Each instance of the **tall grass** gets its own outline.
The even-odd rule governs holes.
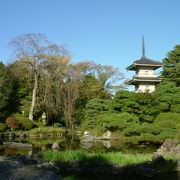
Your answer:
[[[151,160],[151,156],[153,155],[145,154],[147,155],[143,155],[127,154],[123,154],[120,152],[110,152],[106,153],[102,154],[102,155],[107,162],[111,162],[122,165],[130,165],[134,163],[140,163]]]
[[[85,151],[81,150],[69,151],[65,151],[55,152],[51,150],[46,150],[44,151],[43,152],[43,157],[47,160],[49,161],[54,160],[59,160],[64,162],[68,161],[69,162],[79,160],[84,160],[86,158],[86,154],[87,155]]]
[[[84,150],[76,150],[66,151],[54,152],[51,150],[46,150],[42,152],[45,159],[49,161],[54,160],[59,160],[63,162],[70,162],[74,161],[81,160],[89,162],[93,161],[97,161],[112,162],[121,165],[129,165],[135,163],[141,163],[150,160],[152,155],[133,155],[123,154],[120,152],[115,152],[97,153],[90,153]]]
[[[60,134],[58,133],[63,134],[67,131],[63,128],[57,127],[59,128],[55,127],[37,127],[39,128],[35,128],[29,131],[30,135],[34,135],[45,134]]]
[[[139,155],[133,154],[124,154],[121,152],[109,152],[95,153],[91,153],[87,151],[83,150],[77,150],[63,151],[55,152],[51,150],[45,150],[42,152],[44,159],[45,159],[49,161],[54,160],[59,160],[63,162],[71,162],[80,160],[88,162],[97,161],[111,162],[114,163],[121,165],[130,165],[136,163],[141,163],[152,160],[152,154],[137,154]],[[170,159],[174,161],[180,158],[180,155],[174,155],[176,156],[169,155],[165,157],[166,160],[170,160]]]

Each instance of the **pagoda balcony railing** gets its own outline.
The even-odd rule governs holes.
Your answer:
[[[138,77],[157,77],[157,78],[161,75],[157,74],[137,74],[133,76],[133,78]]]

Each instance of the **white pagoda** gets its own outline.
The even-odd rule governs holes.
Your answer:
[[[142,45],[142,55],[141,59],[133,62],[133,64],[132,64],[126,68],[127,70],[136,71],[136,73],[132,80],[128,81],[129,86],[130,85],[134,85],[135,87],[135,92],[146,92],[150,93],[154,91],[155,91],[156,84],[160,83],[161,81],[160,77],[154,73],[154,69],[155,70],[161,67],[162,67],[162,63],[160,62],[149,59],[145,56],[145,51],[144,38],[143,36]]]

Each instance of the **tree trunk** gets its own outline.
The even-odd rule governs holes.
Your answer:
[[[73,97],[71,93],[73,93],[72,90],[73,92],[73,87],[69,85],[67,85],[66,88],[66,92],[64,96],[64,113],[66,121],[66,127],[69,129],[73,130],[74,128],[72,118],[72,116],[74,108],[73,105],[74,107],[74,103],[75,99],[73,99]]]
[[[35,72],[34,78],[35,78],[34,82],[34,86],[33,90],[32,99],[31,105],[29,113],[29,119],[33,121],[33,114],[36,100],[36,96],[38,83],[38,78],[36,73]]]

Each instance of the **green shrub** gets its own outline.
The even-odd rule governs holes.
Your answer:
[[[89,101],[86,105],[84,112],[84,118],[82,122],[81,123],[81,127],[91,129],[93,129],[97,127],[97,119],[99,115],[107,113],[109,108],[109,100],[99,99],[93,99]]]
[[[155,122],[156,123],[158,124],[159,123],[163,121],[171,121],[177,124],[180,124],[180,113],[173,113],[169,112],[167,113],[161,113],[156,117]]]
[[[129,123],[129,125],[122,131],[125,136],[136,136],[140,135],[140,130],[139,132],[140,124],[138,124],[134,122],[135,123]]]
[[[17,118],[12,117],[8,117],[6,120],[6,123],[9,128],[11,128],[11,130],[16,130],[20,128],[20,124],[19,120],[15,119]]]
[[[3,123],[0,123],[0,132],[4,132],[7,128],[7,125]]]
[[[174,138],[179,139],[180,139],[180,125],[177,126],[178,132],[177,130],[176,137]]]
[[[54,127],[62,127],[61,123],[54,123]]]
[[[148,133],[141,133],[141,134],[138,139],[138,141],[141,141],[152,142],[156,141],[156,136],[152,135],[154,134]]]
[[[157,123],[158,126],[162,128],[176,128],[177,124],[171,120],[166,120],[168,121],[161,121]]]
[[[159,135],[159,139],[166,140],[164,139],[171,138],[177,138],[178,136],[180,124],[180,113],[173,113],[167,112],[169,113],[160,113],[157,117],[154,122],[154,126],[155,124],[156,126],[161,128],[161,133]]]
[[[21,128],[25,130],[29,130],[35,127],[36,125],[30,120],[26,117],[20,114],[13,114],[12,117],[16,118],[21,124]]]
[[[151,123],[145,123],[139,124],[141,123],[137,124],[139,123],[130,123],[127,128],[123,130],[124,135],[129,136],[137,136],[141,134],[142,133],[150,133],[154,135],[157,135],[161,133],[162,129],[162,128],[158,126]]]
[[[103,128],[105,130],[122,130],[129,126],[129,124],[137,123],[138,121],[138,117],[132,114],[125,112],[121,113],[109,113],[98,116],[97,121],[97,126],[102,129]]]
[[[168,128],[163,128],[161,133],[158,135],[159,139],[163,140],[171,138],[169,139],[171,139],[175,138],[177,131],[176,129]]]
[[[110,131],[118,130],[122,130],[129,126],[129,124],[134,123],[139,123],[138,118],[136,115],[125,112],[120,113],[106,112],[102,112],[93,117],[92,114],[93,114],[93,110],[91,110],[92,115],[91,113],[92,118],[90,119],[85,119],[83,123],[82,122],[82,127],[90,129],[94,129],[97,128],[101,130],[101,131],[112,130]]]
[[[139,142],[156,142],[160,143],[169,138],[178,138],[179,136],[180,118],[180,114],[178,113],[160,113],[157,117],[153,123],[145,123],[139,124],[141,125],[131,123],[127,128],[123,130],[124,135],[127,136],[128,136],[128,140],[132,142],[132,141]]]

